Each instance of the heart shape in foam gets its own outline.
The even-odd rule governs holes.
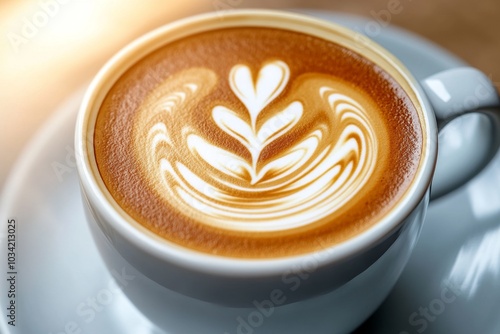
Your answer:
[[[250,115],[252,127],[255,130],[256,119],[261,111],[273,100],[281,93],[288,82],[289,78],[289,68],[283,61],[274,61],[267,64],[260,69],[255,82],[254,81],[249,67],[242,65],[237,65],[232,68],[230,75],[230,80],[231,88],[235,94],[246,107]]]

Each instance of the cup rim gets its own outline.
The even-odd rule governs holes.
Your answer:
[[[180,267],[209,274],[256,277],[280,275],[285,271],[303,261],[309,261],[313,255],[318,266],[343,261],[377,244],[396,231],[422,200],[429,189],[437,158],[437,126],[430,104],[417,81],[405,66],[388,51],[363,35],[335,23],[305,15],[275,10],[241,9],[226,12],[221,19],[220,13],[207,13],[182,19],[153,30],[129,44],[108,61],[95,77],[86,92],[77,119],[75,135],[75,147],[78,172],[84,195],[101,217],[104,222],[133,246],[167,263],[173,263]],[[152,51],[169,42],[164,40],[166,35],[183,30],[186,36],[199,31],[208,31],[211,24],[218,27],[253,26],[279,27],[281,21],[296,26],[306,26],[314,31],[345,38],[352,43],[354,38],[364,48],[368,48],[384,60],[404,79],[414,95],[412,99],[418,111],[424,139],[420,164],[412,183],[398,203],[374,225],[361,233],[343,242],[315,252],[279,258],[262,258],[254,259],[223,257],[195,251],[175,244],[155,234],[134,220],[116,203],[100,178],[93,156],[93,129],[98,101],[104,97],[119,77],[136,61]],[[178,34],[175,39],[182,38],[182,34]],[[338,39],[331,38],[334,42],[339,43]]]

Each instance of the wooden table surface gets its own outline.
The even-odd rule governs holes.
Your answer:
[[[492,80],[500,82],[500,1],[494,0],[469,1],[465,0],[341,0],[329,1],[313,0],[273,1],[249,0],[135,0],[52,0],[36,1],[0,0],[0,184],[1,188],[15,159],[34,133],[64,99],[87,83],[110,56],[133,39],[150,30],[176,19],[197,13],[232,8],[313,8],[357,14],[375,20],[383,18],[388,24],[399,26],[419,34],[444,47],[490,76]],[[399,9],[389,17],[384,15],[392,5]]]

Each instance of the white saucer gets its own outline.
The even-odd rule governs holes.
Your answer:
[[[0,279],[0,333],[35,333],[51,334],[72,333],[166,334],[170,332],[155,329],[124,296],[106,270],[96,250],[84,219],[80,199],[77,174],[74,162],[73,139],[75,119],[82,92],[78,92],[63,105],[37,134],[13,169],[3,193],[0,209],[0,267],[7,278],[7,220],[16,219],[16,328],[7,324],[6,309],[8,303],[6,279]],[[425,333],[500,333],[500,320],[498,313],[500,302],[500,161],[498,156],[481,174],[466,186],[432,204],[415,252],[396,287],[388,299],[376,313],[361,329],[359,333],[421,333],[426,323]],[[386,27],[376,36],[372,37],[396,55],[420,78],[444,69],[461,65],[459,60],[428,42],[398,29]],[[470,160],[470,145],[481,141],[479,134],[489,130],[479,117],[468,116],[447,129],[441,146],[456,155],[456,159],[443,160],[439,167],[442,172],[446,170],[447,160],[457,164]],[[315,14],[341,23],[361,31],[370,21],[353,17],[316,12]],[[448,294],[447,286],[453,286],[453,294]],[[461,134],[463,140],[457,142],[456,134]],[[410,323],[409,318],[415,312],[417,316]],[[427,319],[418,312],[424,312],[427,308]]]

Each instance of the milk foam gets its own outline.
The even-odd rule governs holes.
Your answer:
[[[148,184],[153,187],[157,195],[182,213],[203,224],[226,230],[259,232],[284,231],[312,224],[342,208],[363,188],[375,169],[380,144],[367,108],[368,99],[354,99],[351,93],[353,88],[340,79],[323,74],[311,73],[297,77],[295,82],[290,82],[290,67],[283,60],[270,60],[257,70],[243,64],[235,64],[227,77],[221,77],[209,68],[202,67],[183,70],[169,77],[148,95],[139,108],[134,136],[134,151]],[[216,135],[226,138],[222,145],[197,129],[190,114],[206,107],[202,102],[215,87],[220,80],[228,80],[229,86],[244,108],[238,108],[219,101],[210,106],[209,118],[200,121],[215,123],[219,131]],[[235,145],[245,149],[236,151]]]

